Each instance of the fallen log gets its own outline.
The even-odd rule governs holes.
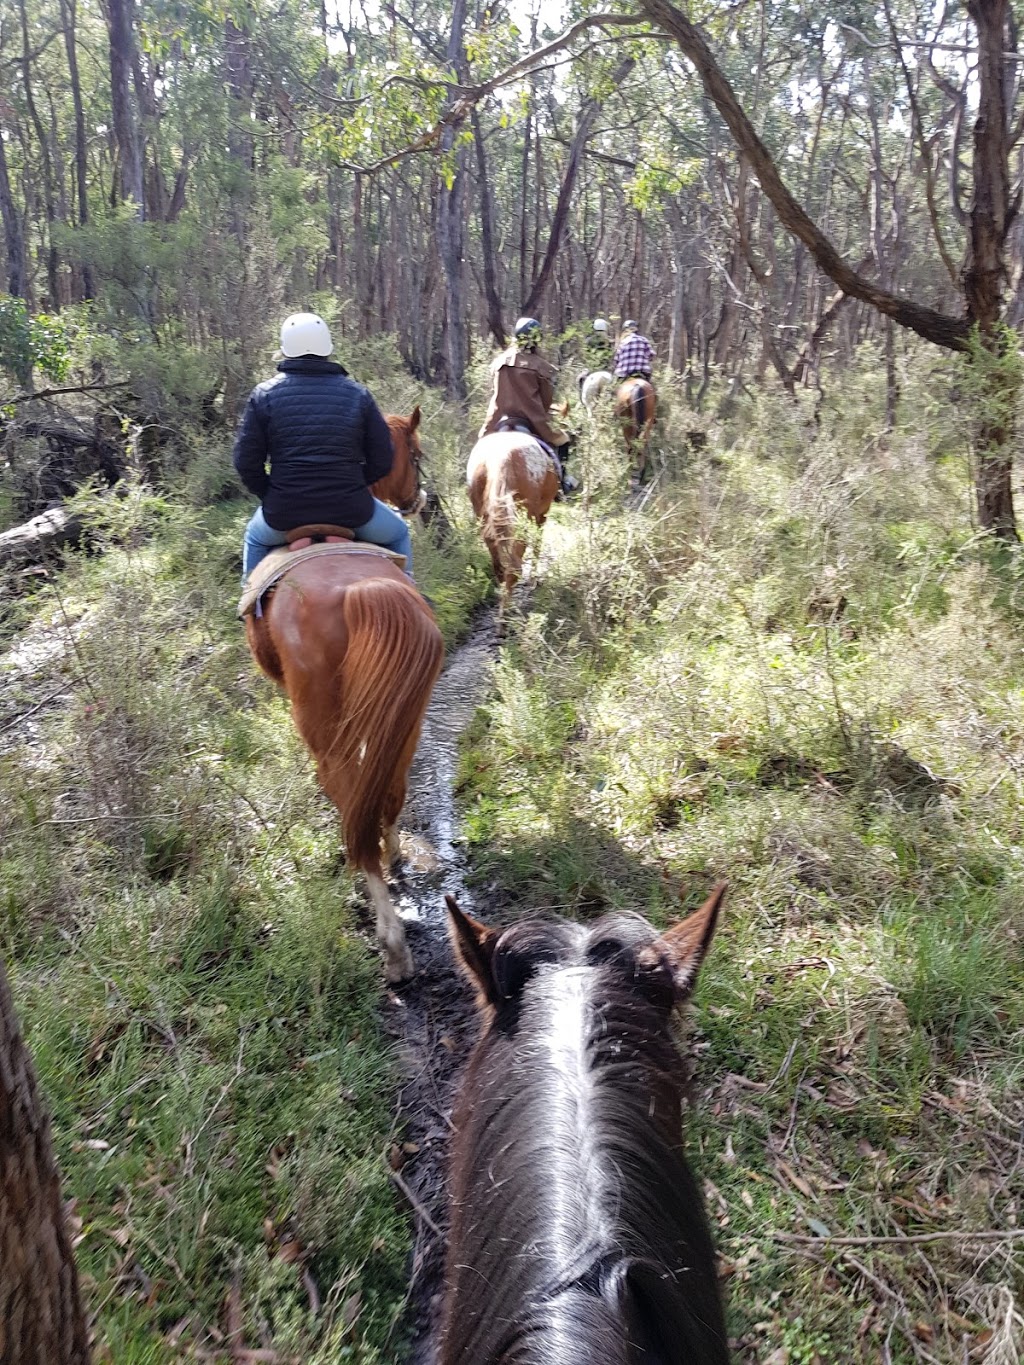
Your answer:
[[[56,551],[79,543],[82,533],[82,523],[61,507],[50,509],[0,534],[0,566],[22,566],[43,561]]]

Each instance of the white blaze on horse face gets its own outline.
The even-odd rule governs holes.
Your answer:
[[[579,1218],[581,1211],[586,1219],[597,1222],[591,1232],[598,1243],[608,1234],[600,1192],[601,1166],[593,1149],[590,1116],[595,1082],[587,1059],[587,1034],[592,1008],[592,968],[578,967],[558,970],[545,1043],[551,1063],[561,1074],[568,1102],[556,1106],[552,1116],[551,1135],[553,1140],[550,1159],[560,1169],[551,1186],[557,1198],[552,1236],[561,1253],[568,1256],[578,1244],[581,1234]],[[565,1208],[559,1206],[558,1197],[564,1191],[574,1191]]]

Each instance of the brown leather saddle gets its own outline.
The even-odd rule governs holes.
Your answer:
[[[297,527],[286,533],[286,539],[289,549],[294,550],[304,549],[313,544],[333,544],[354,540],[354,532],[350,528],[324,523],[316,523]]]
[[[340,554],[368,556],[387,559],[404,569],[406,557],[374,543],[356,541],[351,529],[328,524],[310,524],[288,531],[286,544],[273,551],[258,564],[245,583],[237,609],[239,619],[252,612],[257,617],[262,615],[262,598],[291,570],[308,559]]]

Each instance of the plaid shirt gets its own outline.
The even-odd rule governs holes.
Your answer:
[[[655,350],[647,338],[637,333],[632,333],[620,343],[615,353],[614,370],[616,376],[622,378],[638,372],[650,376]]]

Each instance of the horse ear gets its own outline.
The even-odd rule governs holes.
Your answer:
[[[461,910],[455,898],[446,894],[445,898],[449,914],[449,924],[450,936],[458,959],[464,971],[476,986],[482,1002],[495,1007],[500,995],[493,973],[493,951],[500,931],[489,928]]]
[[[714,935],[720,910],[726,896],[727,884],[723,881],[716,886],[700,909],[670,928],[641,953],[641,962],[653,966],[657,963],[667,968],[671,975],[677,1003],[681,1003],[692,994],[698,972]]]
[[[409,420],[409,431],[410,435],[418,429],[421,419],[421,406],[417,404],[410,415]]]

